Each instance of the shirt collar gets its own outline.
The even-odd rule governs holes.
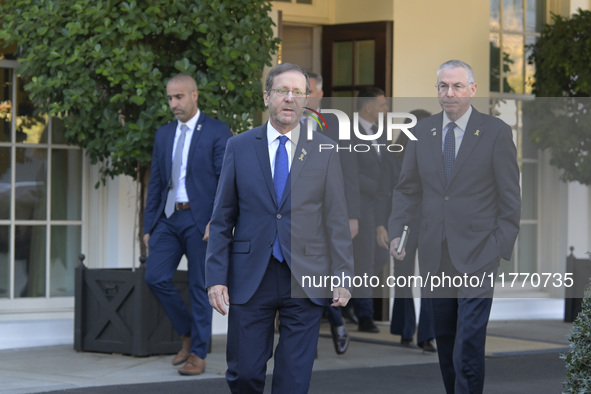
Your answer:
[[[360,126],[365,130],[366,134],[369,133],[373,133],[372,129],[373,123],[359,116],[359,118],[358,116]]]
[[[296,146],[299,138],[300,130],[300,126],[299,122],[295,128],[284,134],[279,133],[273,126],[269,120],[267,123],[267,140],[269,145],[273,143],[280,135],[284,135],[288,137],[289,141]]]
[[[471,105],[464,115],[462,115],[459,119],[455,121],[456,126],[460,128],[461,130],[465,131],[470,117],[472,112],[472,107]],[[451,121],[448,117],[444,110],[443,115],[443,125],[442,130],[445,130],[447,126]]]
[[[195,127],[200,115],[200,111],[198,108],[197,111],[195,115],[185,123],[188,127],[190,132],[192,132],[195,128]],[[179,121],[179,128],[182,123]]]

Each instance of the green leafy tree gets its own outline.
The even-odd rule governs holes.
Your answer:
[[[0,39],[7,45],[18,43],[19,72],[31,80],[25,87],[38,110],[64,118],[66,128],[65,137],[69,143],[85,148],[93,164],[100,163],[102,180],[122,173],[138,179],[142,185],[140,199],[142,213],[154,135],[158,126],[172,120],[165,96],[165,80],[174,74],[184,72],[194,76],[199,86],[199,108],[228,124],[235,133],[251,128],[255,112],[263,108],[261,78],[264,65],[270,65],[271,55],[277,48],[278,40],[273,38],[272,21],[269,16],[270,3],[260,0],[13,0],[0,2]]]
[[[564,171],[563,176],[564,181],[577,181],[591,186],[591,156],[589,151],[591,146],[591,99],[591,59],[591,11],[580,10],[569,18],[552,15],[553,23],[545,25],[537,43],[533,45],[529,62],[536,67],[534,87],[534,93],[537,97],[535,101],[524,106],[524,112],[527,118],[523,125],[530,129],[532,141],[542,149],[549,149],[551,153],[551,163]],[[547,99],[552,97],[560,99]]]

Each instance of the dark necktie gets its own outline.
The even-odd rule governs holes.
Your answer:
[[[446,186],[448,183],[452,173],[455,160],[455,132],[454,132],[456,125],[454,122],[449,123],[444,143],[444,147],[443,156]]]
[[[181,131],[173,157],[172,168],[169,189],[165,206],[165,214],[168,219],[173,213],[176,200],[176,194],[178,189],[181,170],[182,158],[182,154],[186,137],[186,133],[189,129],[186,124],[181,124]]]
[[[278,137],[279,141],[279,145],[276,152],[274,171],[274,186],[276,194],[277,205],[279,206],[286,184],[289,172],[288,159],[286,147],[285,145],[288,139],[289,138],[283,135]],[[284,260],[284,256],[279,241],[278,234],[277,232],[273,247],[273,256],[280,262]]]
[[[448,127],[444,143],[444,147],[443,156],[444,166],[446,185],[447,185],[451,176],[453,170],[453,166],[455,161],[455,132],[454,132],[456,125],[454,122],[448,123]],[[442,240],[446,240],[446,226],[444,220],[442,228]]]

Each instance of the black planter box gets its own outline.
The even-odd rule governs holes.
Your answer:
[[[143,265],[133,271],[129,269],[88,269],[82,264],[76,269],[75,292],[75,311],[74,350],[124,354],[135,356],[145,356],[161,354],[175,354],[180,350],[182,343],[165,313],[145,283],[144,277],[145,271]],[[188,280],[186,271],[177,271],[173,280],[181,292],[188,303]]]

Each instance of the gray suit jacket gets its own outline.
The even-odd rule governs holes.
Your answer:
[[[442,227],[445,221],[448,247],[455,268],[464,273],[474,273],[498,257],[510,259],[519,228],[521,206],[518,165],[516,159],[516,148],[513,142],[511,128],[504,122],[494,117],[480,113],[473,108],[453,169],[449,184],[445,184],[442,149],[442,112],[420,121],[412,131],[419,141],[410,141],[407,146],[400,178],[393,195],[393,209],[389,223],[390,240],[401,235],[403,226],[410,223],[418,204],[422,202],[422,212],[420,224],[419,259],[426,272],[437,273],[441,259]]]

